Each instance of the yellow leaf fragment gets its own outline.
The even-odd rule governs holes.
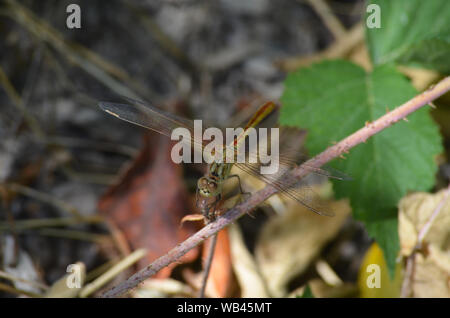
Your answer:
[[[402,282],[401,273],[401,264],[397,264],[395,276],[393,281],[390,280],[388,267],[382,250],[377,243],[373,243],[366,253],[360,268],[358,276],[358,284],[361,298],[395,298],[400,296],[401,282]]]

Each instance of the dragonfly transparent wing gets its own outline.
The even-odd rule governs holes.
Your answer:
[[[275,154],[279,152],[270,151],[270,156],[267,151],[259,152],[261,143],[257,147],[253,146],[248,149],[248,153],[246,157],[246,162],[234,164],[243,171],[260,179],[266,183],[273,186],[279,191],[294,200],[300,203],[316,213],[321,215],[334,216],[333,212],[329,211],[327,207],[321,204],[317,199],[318,197],[311,188],[306,185],[305,179],[313,175],[319,175],[329,178],[333,178],[341,180],[347,180],[352,179],[345,174],[330,167],[316,168],[304,163],[306,157],[297,151],[283,148],[276,157]],[[290,170],[297,166],[297,164],[303,163],[302,167],[309,172],[307,176],[301,180],[289,175]],[[262,174],[261,169],[263,166],[262,162],[269,163],[278,162],[278,168],[273,174]],[[266,145],[273,146],[267,142]]]
[[[174,129],[180,127],[188,129],[190,133],[190,139],[187,140],[183,139],[189,146],[193,146],[196,151],[202,152],[203,148],[203,142],[194,138],[194,121],[164,111],[139,101],[128,98],[125,99],[131,103],[129,104],[106,102],[100,102],[99,105],[104,111],[120,119],[160,133],[169,137],[170,138]]]
[[[261,174],[260,169],[261,165],[257,163],[254,164],[250,163],[236,163],[235,166],[245,172],[258,178],[277,189],[280,193],[284,194],[303,205],[312,211],[320,215],[329,216],[334,216],[334,213],[326,206],[317,201],[318,196],[311,188],[306,185],[301,184],[301,181],[296,180],[295,178],[286,174],[290,169],[291,167],[281,164],[280,163],[280,168],[277,173],[271,174]]]
[[[298,151],[286,151],[285,149],[277,156],[271,154],[271,161],[278,160],[280,166],[289,167],[290,170],[300,165],[311,173],[313,173],[324,176],[330,178],[340,180],[352,180],[352,178],[346,174],[327,165],[325,165],[320,168],[314,167],[305,163],[308,158]],[[259,162],[262,155],[258,155],[255,151],[251,151],[248,155],[246,160],[250,162]],[[282,169],[283,171],[287,169],[286,168]]]
[[[99,102],[99,106],[106,112],[118,118],[157,132],[170,137],[173,129],[179,127],[183,127],[193,131],[194,126],[193,121],[180,117],[144,103],[127,98],[130,104],[106,102]]]

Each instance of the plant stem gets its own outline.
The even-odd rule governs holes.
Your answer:
[[[207,258],[205,262],[204,269],[203,278],[201,288],[199,294],[199,298],[204,298],[205,296],[205,291],[209,274],[212,262],[216,244],[217,242],[217,238],[218,234],[217,233],[212,236],[212,237],[210,241],[210,246],[209,246]]]
[[[226,213],[204,227],[200,230],[146,267],[132,276],[124,282],[114,287],[105,293],[102,297],[115,297],[123,294],[135,287],[140,283],[157,272],[164,267],[177,260],[190,250],[234,221],[263,202],[272,195],[279,191],[267,184],[267,186],[255,193],[242,203],[231,209]],[[403,119],[416,110],[426,105],[450,90],[450,77],[446,77],[436,84],[417,96],[371,123],[366,123],[365,126],[336,144],[330,147],[315,157],[305,162],[305,166],[319,168],[326,163],[346,153],[352,148],[361,143],[382,130]],[[304,177],[311,169],[305,169],[301,166],[293,169],[291,175],[300,178]]]

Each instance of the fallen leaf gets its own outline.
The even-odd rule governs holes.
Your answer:
[[[450,237],[450,198],[445,199],[446,189],[435,194],[421,193],[415,193],[407,196],[400,201],[399,206],[399,233],[401,248],[401,254],[406,257],[410,256],[414,249],[418,241],[418,235],[435,211],[439,204],[443,202],[442,208],[429,229],[423,240],[423,244],[426,248],[422,251],[416,252],[411,282],[411,289],[413,297],[450,297],[450,242],[448,238]]]
[[[240,229],[238,225],[233,224],[228,227],[230,240],[232,260],[232,264],[241,292],[241,298],[260,298],[269,297],[268,293],[267,293],[264,280],[259,271],[255,259],[248,250],[246,246]]]
[[[255,252],[257,263],[266,282],[271,296],[276,297],[284,297],[287,293],[287,286],[290,280],[302,273],[319,254],[324,245],[332,239],[338,232],[351,210],[347,200],[339,200],[341,201],[328,202],[330,209],[334,211],[336,215],[335,217],[326,217],[315,214],[306,208],[298,204],[292,203],[289,206],[287,211],[282,215],[274,217],[266,224],[262,230],[257,242]]]
[[[148,257],[140,262],[140,266],[146,265],[166,253],[175,246],[195,232],[195,226],[191,224],[185,224],[180,228],[180,222],[185,215],[191,213],[193,206],[189,199],[182,177],[182,167],[174,163],[170,157],[171,149],[171,142],[167,137],[154,134],[146,136],[144,148],[121,179],[119,183],[108,191],[99,202],[99,209],[104,216],[121,230],[133,249],[145,247],[148,251]],[[168,277],[173,267],[181,263],[190,262],[196,258],[199,250],[195,248],[182,257],[177,264],[172,264],[158,272],[154,277]]]
[[[443,200],[445,193],[445,189],[435,194],[421,193],[415,193],[407,196],[399,202],[399,235],[401,246],[401,253],[405,256],[409,256],[417,242],[419,232],[430,218],[437,205]],[[443,206],[439,214],[432,225],[424,239],[424,242],[434,245],[442,250],[450,250],[450,244],[448,238],[450,231],[450,197]]]
[[[161,279],[150,278],[146,280],[132,292],[132,298],[145,298],[168,297],[195,297],[195,291],[191,287],[180,282],[180,281],[169,278]]]
[[[444,253],[435,247],[430,245],[430,254],[426,257],[420,253],[416,255],[413,280],[412,281],[412,289],[414,297],[431,298],[436,298],[440,297],[445,298],[450,298],[450,267],[448,263],[450,262],[450,252]],[[440,263],[447,263],[446,266],[440,266]]]
[[[331,286],[327,284],[327,283],[320,279],[313,279],[308,282],[308,284],[310,287],[311,291],[315,298],[342,298],[355,297],[357,294],[357,288],[355,284],[351,283],[344,283],[338,286]]]

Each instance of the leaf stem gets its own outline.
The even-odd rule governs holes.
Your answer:
[[[255,193],[242,203],[231,209],[226,213],[204,227],[200,230],[146,267],[133,275],[125,281],[106,292],[102,297],[115,297],[123,294],[134,288],[140,283],[160,270],[164,267],[177,260],[187,252],[237,219],[263,202],[272,195],[278,192],[276,189],[269,185]],[[446,77],[436,84],[417,96],[371,123],[367,123],[365,126],[313,158],[304,163],[306,167],[314,167],[318,168],[335,158],[347,152],[352,148],[359,144],[364,142],[372,136],[406,117],[413,112],[422,107],[428,104],[450,90],[450,77]],[[302,165],[293,169],[291,175],[300,178],[304,177],[311,169],[304,169]]]

